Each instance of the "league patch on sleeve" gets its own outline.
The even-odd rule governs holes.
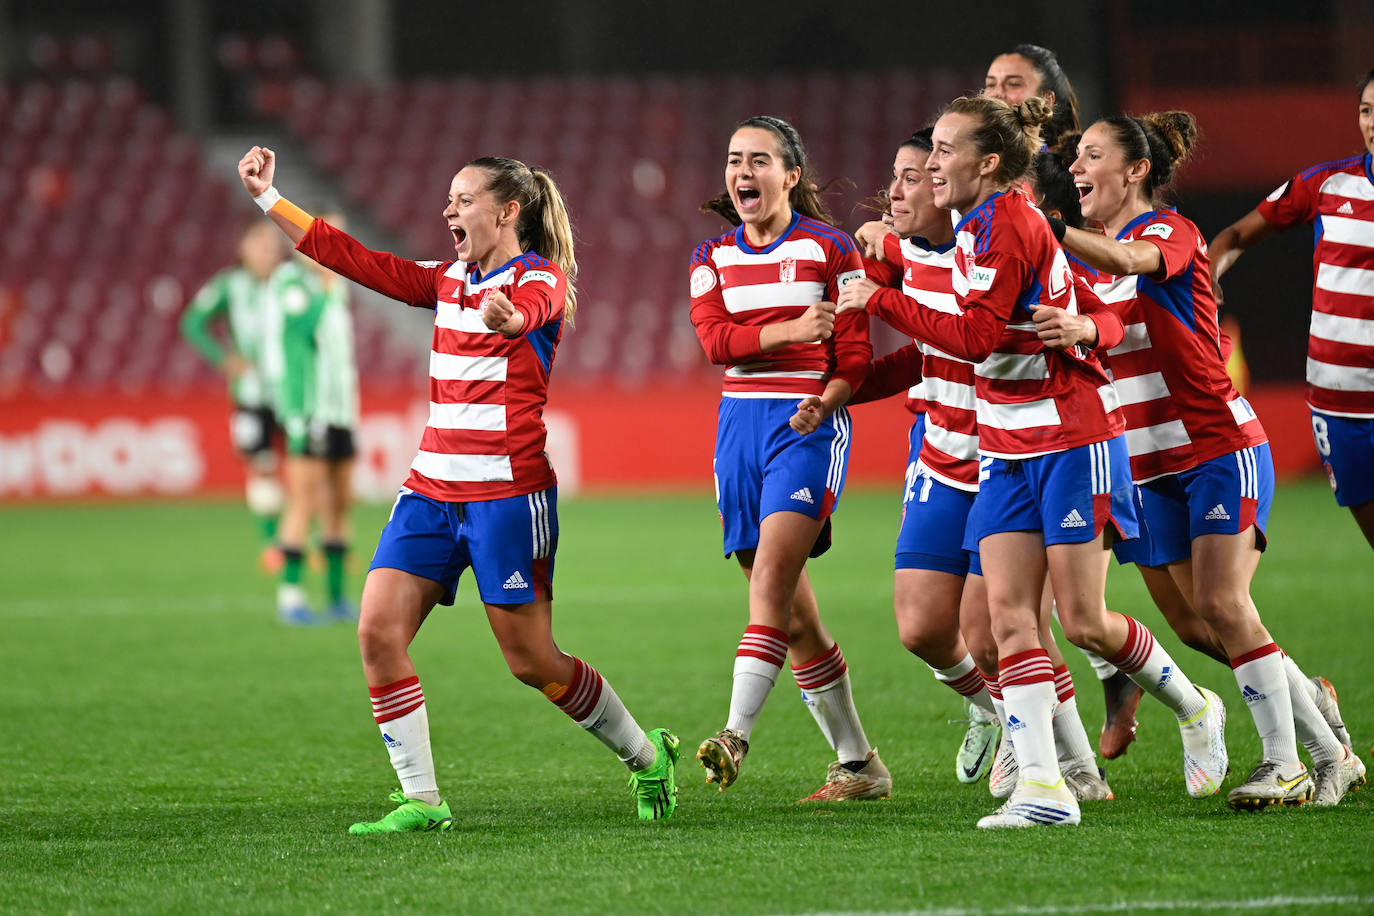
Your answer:
[[[1148,226],[1141,233],[1141,237],[1155,235],[1167,240],[1173,232],[1173,227],[1163,223],[1156,223]]]
[[[865,273],[861,270],[857,271],[846,271],[838,275],[837,280],[837,287],[841,289],[850,282],[864,277]]]
[[[1273,191],[1265,200],[1269,202],[1274,202],[1281,198],[1285,194],[1289,187],[1292,181],[1286,181]]]
[[[968,278],[969,289],[985,291],[990,289],[995,279],[997,272],[996,268],[983,267],[974,265],[969,269]]]
[[[541,281],[546,283],[552,288],[557,288],[557,278],[553,273],[543,270],[530,270],[525,272],[517,283],[517,287],[522,286],[531,281]]]
[[[713,288],[716,284],[716,277],[715,272],[710,266],[703,264],[693,270],[690,279],[690,292],[693,297],[699,297]]]

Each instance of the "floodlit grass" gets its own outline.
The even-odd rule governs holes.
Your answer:
[[[1351,911],[1374,909],[1370,790],[1334,808],[1232,813],[1221,798],[1189,800],[1182,787],[1178,733],[1167,711],[1146,700],[1137,744],[1106,770],[1117,800],[1086,806],[1081,828],[978,832],[973,822],[996,807],[984,787],[955,783],[958,700],[897,643],[889,605],[896,494],[849,492],[836,519],[836,549],[810,566],[826,621],[847,655],[864,724],[897,779],[892,801],[816,808],[793,804],[822,781],[830,754],[786,674],[770,699],[739,782],[724,794],[704,785],[692,751],[724,722],[734,649],[746,620],[743,577],[719,556],[716,511],[708,494],[569,499],[562,504],[555,629],[562,646],[600,668],[645,727],[668,725],[683,738],[680,808],[670,823],[638,824],[622,766],[546,701],[508,675],[467,581],[454,608],[435,611],[413,649],[427,697],[440,783],[457,821],[448,835],[348,837],[349,822],[382,815],[395,780],[370,715],[353,635],[346,626],[291,630],[275,622],[272,583],[254,571],[255,544],[245,509],[227,504],[10,507],[0,512],[0,663],[6,690],[0,758],[0,909],[29,912],[354,912],[398,909],[476,912],[1088,912],[1186,908]],[[1374,602],[1374,555],[1322,484],[1282,487],[1254,594],[1272,632],[1308,672],[1333,679],[1358,750],[1374,739],[1369,638]],[[1230,709],[1231,787],[1257,759],[1260,746],[1230,673],[1172,638],[1130,568],[1112,571],[1109,603],[1144,620],[1196,681],[1218,690]],[[1083,657],[1069,653],[1089,734],[1101,726],[1101,694]],[[360,510],[356,540],[364,567],[387,507]]]

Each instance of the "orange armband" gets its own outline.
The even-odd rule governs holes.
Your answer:
[[[254,198],[254,202],[267,214],[275,214],[303,231],[307,231],[315,219],[288,200],[282,197],[273,186],[262,194]]]

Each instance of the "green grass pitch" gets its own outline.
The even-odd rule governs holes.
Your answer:
[[[585,497],[562,503],[555,629],[561,645],[601,669],[645,727],[668,725],[683,738],[678,815],[669,823],[638,824],[622,766],[546,701],[508,676],[468,581],[455,608],[436,611],[413,649],[427,697],[440,785],[455,812],[455,829],[446,835],[348,837],[349,822],[382,815],[395,780],[369,710],[354,639],[348,627],[291,630],[275,622],[272,583],[255,572],[252,526],[240,505],[215,503],[16,507],[0,510],[0,655],[5,695],[0,714],[0,910],[19,912],[371,912],[409,910],[485,913],[1080,913],[1190,910],[1347,912],[1374,911],[1371,788],[1336,807],[1232,813],[1221,796],[1193,801],[1183,792],[1178,734],[1167,711],[1146,699],[1137,744],[1106,768],[1117,799],[1086,806],[1081,828],[978,832],[974,821],[995,808],[984,785],[962,786],[953,777],[959,703],[897,642],[890,608],[895,492],[848,492],[836,518],[836,549],[810,566],[826,620],[848,657],[863,723],[897,780],[891,801],[805,808],[793,802],[821,784],[830,753],[786,674],[770,699],[739,782],[724,794],[706,786],[692,750],[725,721],[733,652],[746,620],[743,577],[719,555],[719,529],[710,495]],[[1253,594],[1276,638],[1306,669],[1335,681],[1357,749],[1367,754],[1374,736],[1374,683],[1369,678],[1374,555],[1320,482],[1282,486]],[[1112,570],[1109,603],[1146,621],[1195,680],[1217,690],[1229,706],[1232,787],[1258,758],[1259,743],[1229,671],[1179,645],[1151,607],[1132,569]],[[1094,738],[1102,717],[1100,692],[1084,659],[1069,650],[1085,721]],[[387,507],[358,511],[356,543],[364,567]]]

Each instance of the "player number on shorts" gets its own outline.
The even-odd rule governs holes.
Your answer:
[[[1323,417],[1315,415],[1311,416],[1314,442],[1320,456],[1324,458],[1329,457],[1331,450],[1327,420]]]

